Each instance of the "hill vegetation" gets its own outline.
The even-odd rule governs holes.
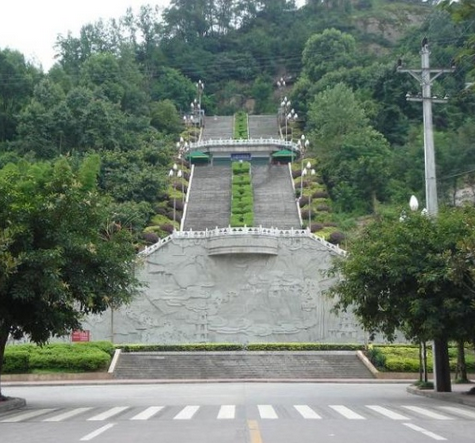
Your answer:
[[[447,203],[454,204],[458,189],[473,185],[473,152],[475,93],[465,85],[473,80],[473,65],[469,49],[475,34],[470,1],[450,6],[445,2],[371,0],[340,1],[336,0],[311,1],[299,10],[293,1],[203,0],[173,0],[165,11],[146,5],[115,20],[85,24],[78,35],[57,36],[57,62],[47,73],[29,62],[15,49],[0,49],[0,168],[9,163],[51,161],[62,155],[74,166],[92,152],[100,157],[98,184],[101,192],[109,197],[109,211],[115,222],[135,233],[137,245],[157,239],[150,231],[163,236],[173,224],[171,200],[176,189],[167,176],[171,165],[177,161],[177,139],[192,140],[197,136],[193,125],[184,126],[184,118],[193,114],[190,105],[197,96],[197,81],[202,80],[206,86],[200,101],[207,114],[233,114],[241,110],[252,113],[277,113],[282,97],[287,94],[299,115],[297,134],[305,133],[310,143],[308,155],[318,160],[318,172],[332,201],[332,220],[348,230],[356,218],[378,211],[381,205],[400,208],[412,193],[424,200],[424,171],[421,105],[405,101],[406,92],[417,93],[419,86],[409,75],[396,72],[396,61],[401,58],[407,67],[420,67],[419,48],[423,36],[430,40],[432,66],[448,67],[454,57],[458,66],[453,75],[440,76],[434,87],[434,94],[451,97],[448,104],[434,106],[439,194]],[[286,80],[280,89],[276,85],[278,78]],[[157,220],[160,226],[150,229]]]

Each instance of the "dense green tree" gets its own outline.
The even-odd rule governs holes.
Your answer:
[[[47,342],[50,337],[64,335],[75,329],[80,329],[83,316],[92,313],[101,313],[111,306],[115,307],[130,300],[137,288],[134,272],[135,252],[128,229],[122,229],[109,214],[106,202],[98,194],[93,183],[87,178],[91,173],[74,172],[64,157],[53,164],[31,164],[7,165],[0,172],[0,374],[2,368],[5,345],[9,337],[16,338],[27,336],[31,341],[41,344]],[[85,164],[85,169],[95,168],[93,162]]]
[[[346,259],[337,261],[333,270],[343,278],[329,291],[336,299],[336,312],[352,310],[360,320],[364,328],[372,333],[380,333],[392,341],[398,333],[403,333],[408,340],[436,340],[438,344],[445,345],[450,339],[464,339],[473,337],[475,325],[475,293],[473,283],[473,228],[475,221],[475,209],[470,207],[442,211],[436,219],[413,213],[407,214],[400,221],[399,214],[381,216],[365,226],[351,245],[351,253]],[[438,390],[450,390],[450,374],[444,373],[448,378],[448,386],[439,386]],[[440,368],[448,372],[448,358]]]
[[[307,42],[303,51],[302,59],[303,65],[303,72],[310,80],[315,82],[321,79],[324,75],[341,67],[349,67],[355,64],[355,57],[356,43],[354,37],[349,34],[340,31],[336,29],[326,29],[323,33],[313,35]]]
[[[33,94],[34,81],[38,74],[34,68],[26,63],[22,54],[16,51],[6,49],[0,51],[0,143],[13,139],[17,131],[18,115]]]

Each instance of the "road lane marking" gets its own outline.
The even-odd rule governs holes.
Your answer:
[[[262,419],[277,419],[278,417],[274,409],[271,405],[258,405],[259,414]]]
[[[248,427],[250,435],[250,443],[262,443],[262,440],[259,428],[258,422],[253,420],[249,420],[248,423]]]
[[[319,415],[312,409],[308,406],[304,405],[294,405],[294,408],[301,414],[303,418],[308,419],[320,419],[323,418]]]
[[[330,405],[329,407],[333,409],[337,412],[345,417],[345,418],[355,420],[365,420],[365,417],[361,416],[345,406],[341,405]]]
[[[92,409],[92,407],[86,407],[82,408],[77,408],[72,410],[53,417],[42,420],[45,422],[57,422],[65,420],[73,417],[88,411]]]
[[[442,441],[448,440],[447,439],[443,437],[425,429],[410,423],[404,423],[403,425],[408,427],[429,437],[435,440]]]
[[[42,415],[46,414],[50,412],[55,411],[55,409],[38,409],[40,410],[35,410],[27,412],[22,413],[9,418],[5,419],[0,422],[4,423],[14,423],[33,418]]]
[[[126,406],[124,407],[115,407],[108,410],[102,413],[92,417],[87,420],[89,421],[103,421],[116,415],[130,408]]]
[[[402,406],[402,407],[427,417],[439,420],[452,420],[452,418],[426,409],[421,407],[415,406]]]
[[[409,420],[411,419],[403,415],[390,410],[384,407],[375,405],[366,405],[366,407],[389,418],[395,420]]]
[[[80,439],[80,441],[89,441],[93,439],[101,434],[105,432],[114,426],[116,425],[111,423],[106,425],[87,435]]]
[[[163,406],[153,406],[146,409],[140,413],[131,418],[130,420],[148,420],[159,412],[165,407]]]
[[[439,408],[451,413],[469,418],[475,419],[475,412],[462,408],[450,406],[440,406]]]
[[[192,418],[198,410],[199,410],[200,406],[186,406],[183,410],[178,413],[174,418],[176,420],[187,420]]]
[[[217,418],[220,419],[234,419],[235,417],[236,407],[233,405],[222,405],[220,408]]]

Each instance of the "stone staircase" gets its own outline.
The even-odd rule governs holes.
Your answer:
[[[375,377],[362,362],[354,351],[336,351],[290,352],[193,352],[121,353],[114,371],[114,377],[118,379],[192,380],[244,380],[248,379],[257,380],[312,379],[370,379]]]
[[[201,138],[205,140],[208,139],[228,139],[233,138],[234,118],[233,116],[205,116],[205,124]]]
[[[254,193],[254,225],[268,228],[275,227],[280,229],[301,228],[290,174],[287,165],[268,165],[262,166],[252,166],[252,181]]]
[[[280,138],[279,131],[277,120],[277,116],[275,115],[253,115],[249,116],[249,134],[250,138]]]
[[[217,227],[225,227],[229,226],[231,203],[231,169],[228,165],[224,166],[213,166],[207,165],[199,166],[195,166],[189,198],[187,210],[183,228],[184,230],[203,231],[207,229],[213,229]]]

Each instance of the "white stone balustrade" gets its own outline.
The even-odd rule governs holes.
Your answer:
[[[172,240],[177,239],[202,239],[220,237],[229,238],[233,236],[253,236],[257,235],[264,236],[270,236],[278,238],[291,238],[306,237],[320,243],[330,250],[341,256],[346,256],[348,253],[337,245],[330,243],[323,238],[311,233],[309,229],[294,229],[284,230],[275,228],[253,227],[227,227],[225,228],[219,228],[203,231],[175,231],[169,236],[160,240],[156,243],[142,250],[138,255],[148,256]]]

